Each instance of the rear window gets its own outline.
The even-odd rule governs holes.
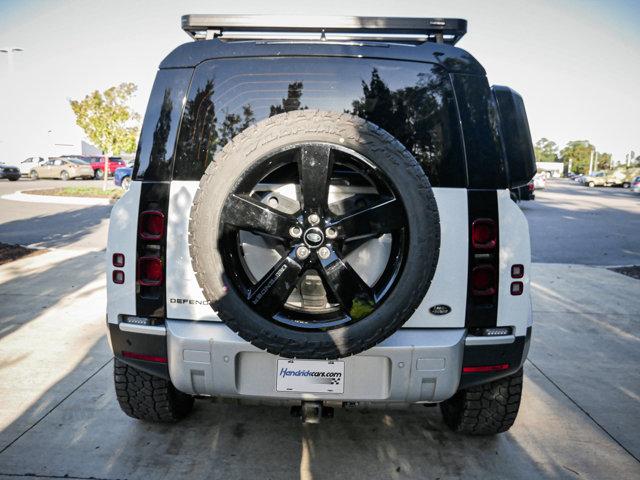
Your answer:
[[[173,169],[173,178],[179,180],[199,180],[216,153],[238,133],[250,125],[277,114],[298,109],[315,109],[350,113],[369,120],[388,131],[409,149],[422,165],[434,186],[463,187],[466,183],[466,172],[455,101],[448,73],[440,66],[426,63],[350,58],[317,58],[263,58],[214,60],[203,63],[196,69],[185,105]]]

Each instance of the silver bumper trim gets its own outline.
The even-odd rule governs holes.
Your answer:
[[[163,326],[154,326],[133,324],[133,323],[120,322],[119,327],[121,331],[154,335],[161,336],[166,336],[166,328]]]
[[[495,336],[467,336],[465,340],[465,345],[469,346],[492,345],[510,344],[515,342],[515,335],[497,335]]]
[[[457,390],[461,376],[465,329],[400,329],[384,341],[361,354],[340,359],[345,363],[344,394],[284,392],[276,392],[277,361],[279,357],[258,349],[238,336],[225,325],[217,322],[166,320],[170,378],[177,389],[189,394],[270,400],[316,400],[346,402],[386,402],[401,403],[438,402],[451,397]]]

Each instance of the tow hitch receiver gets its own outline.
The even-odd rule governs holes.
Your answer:
[[[305,423],[315,424],[320,423],[320,418],[333,418],[334,414],[334,410],[333,407],[324,407],[322,401],[302,401],[301,406],[291,406],[291,413],[292,416],[301,418],[302,422]]]

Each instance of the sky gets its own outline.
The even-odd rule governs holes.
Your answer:
[[[180,27],[180,16],[189,13],[238,13],[399,16],[457,17],[468,19],[468,34],[457,44],[477,58],[485,68],[490,83],[510,86],[523,95],[534,141],[544,136],[562,146],[571,140],[588,139],[602,152],[611,152],[619,163],[630,150],[640,153],[640,0],[471,1],[393,0],[325,0],[321,2],[300,0],[233,0],[133,1],[127,0],[0,0],[0,48],[19,47],[24,50],[10,56],[0,52],[0,161],[15,163],[29,156],[79,153],[82,135],[69,106],[68,99],[79,99],[95,89],[102,90],[122,82],[133,82],[139,87],[132,104],[135,110],[143,115],[158,64],[175,47],[190,40]]]

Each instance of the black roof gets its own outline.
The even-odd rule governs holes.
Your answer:
[[[445,43],[426,42],[417,44],[405,44],[388,42],[355,42],[351,43],[305,42],[225,41],[215,38],[213,39],[187,43],[179,46],[168,55],[161,63],[160,68],[181,68],[194,67],[203,62],[212,59],[252,57],[276,57],[315,56],[360,57],[427,62],[440,64],[451,72],[485,75],[485,71],[475,58],[464,50]]]

